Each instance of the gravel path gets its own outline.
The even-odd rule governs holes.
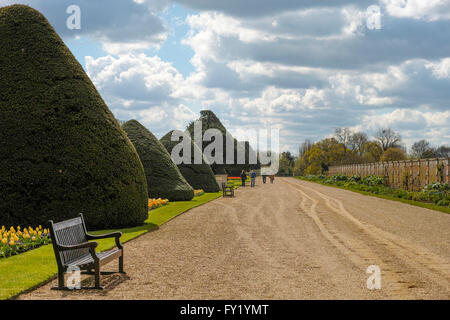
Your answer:
[[[163,225],[158,231],[149,233],[125,244],[125,268],[128,275],[106,275],[102,277],[103,291],[87,291],[63,292],[49,290],[56,280],[22,296],[18,299],[409,299],[450,299],[450,215],[417,207],[289,178],[279,179],[273,185],[258,183],[257,188],[239,188],[234,199],[222,198],[192,210]],[[368,290],[366,269],[370,265],[378,265],[382,273],[382,290]],[[117,268],[116,263],[111,263],[104,269],[113,271]],[[89,276],[85,276],[83,284],[91,284],[94,280]]]

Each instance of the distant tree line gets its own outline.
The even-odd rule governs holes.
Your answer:
[[[299,156],[294,156],[288,151],[280,154],[279,171],[279,175],[286,176],[305,174],[320,174],[326,172],[330,166],[346,164],[366,163],[384,161],[394,161],[412,159],[418,159],[444,157],[450,157],[450,147],[445,145],[439,146],[433,146],[426,140],[421,140],[414,143],[408,153],[402,141],[401,135],[390,128],[382,128],[377,131],[371,140],[365,132],[353,131],[349,128],[336,128],[333,137],[316,142],[306,140],[299,146]]]

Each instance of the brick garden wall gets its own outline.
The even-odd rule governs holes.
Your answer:
[[[449,174],[450,170],[449,166],[450,158],[434,158],[432,159],[427,159],[383,162],[362,164],[353,164],[349,165],[333,166],[329,168],[328,175],[343,174],[348,176],[357,175],[364,177],[370,175],[384,176],[387,185],[393,187],[402,188],[415,191],[421,190],[425,186],[430,183],[436,182],[449,183],[450,179]]]

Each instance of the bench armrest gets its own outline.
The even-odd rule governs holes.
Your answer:
[[[86,233],[86,236],[88,240],[95,240],[109,238],[115,238],[116,246],[120,249],[122,249],[122,245],[120,242],[120,238],[122,235],[122,233],[120,232],[112,232],[112,233],[100,235],[94,235]]]
[[[58,245],[58,249],[62,251],[69,250],[73,250],[77,249],[88,248],[94,250],[98,245],[98,243],[96,242],[85,242],[80,244],[74,245]]]
[[[118,237],[120,238],[122,235],[122,233],[120,232],[113,232],[111,233],[99,235],[94,235],[87,233],[86,235],[89,241],[90,240],[103,239],[107,238]]]

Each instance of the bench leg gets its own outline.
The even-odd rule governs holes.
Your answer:
[[[95,288],[99,289],[103,289],[102,288],[100,285],[100,276],[101,278],[100,270],[100,266],[99,264],[95,264]]]
[[[63,289],[65,285],[64,272],[62,271],[58,271],[58,287],[62,289],[62,287]]]
[[[123,251],[122,254],[119,258],[119,272],[121,273],[125,273],[124,270],[124,262]]]

